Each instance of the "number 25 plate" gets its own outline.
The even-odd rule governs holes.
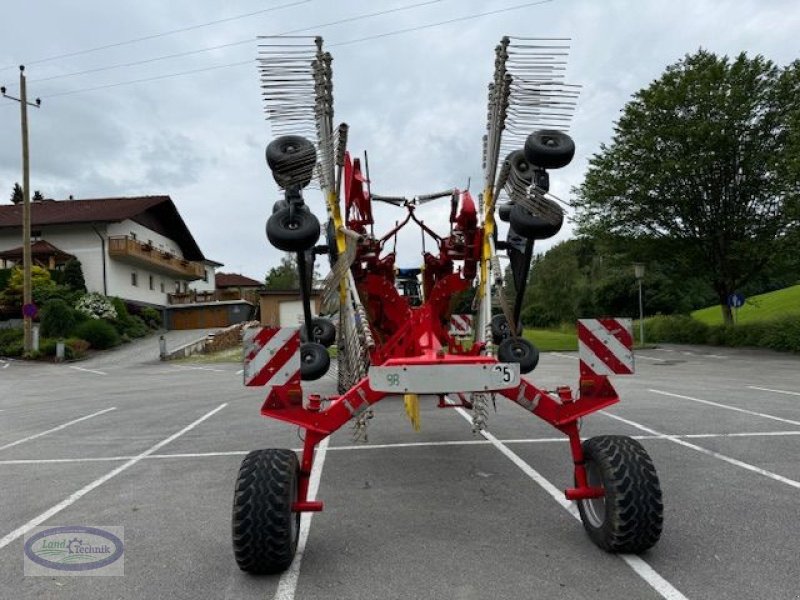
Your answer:
[[[369,371],[370,387],[376,391],[401,394],[406,393],[425,394],[499,390],[517,387],[520,382],[519,363],[489,363],[466,365],[431,365],[385,366],[372,367]]]

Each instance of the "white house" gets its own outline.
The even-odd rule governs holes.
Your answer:
[[[164,308],[170,304],[170,294],[185,293],[191,289],[211,293],[215,288],[215,269],[222,265],[204,256],[169,196],[146,196],[77,200],[44,200],[31,203],[31,236],[33,242],[43,242],[36,247],[60,251],[60,257],[71,255],[80,260],[88,290],[119,297],[130,302]],[[22,205],[0,205],[0,254],[14,255],[14,250],[21,250]],[[7,259],[0,261],[0,266],[10,266]]]

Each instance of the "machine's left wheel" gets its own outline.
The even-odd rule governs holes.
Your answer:
[[[266,229],[268,239],[273,246],[280,250],[288,252],[304,252],[311,249],[316,243],[320,236],[320,224],[316,216],[303,206],[297,206],[292,209],[288,207],[277,210],[268,219]]]
[[[321,318],[316,318],[312,320],[310,340],[307,334],[305,324],[301,325],[300,334],[302,341],[314,341],[326,347],[332,346],[336,339],[336,329],[334,324],[329,319]]]
[[[237,479],[233,503],[232,534],[234,555],[239,568],[248,573],[261,574],[279,573],[287,569],[292,562],[296,552],[300,526],[300,513],[291,511],[297,496],[299,477],[299,464],[296,453],[287,449],[263,449],[250,452],[242,461]]]
[[[609,552],[640,553],[652,547],[660,538],[663,522],[663,510],[662,495],[659,480],[651,458],[639,442],[629,437],[608,435],[591,438],[583,442],[583,448],[588,484],[605,488],[605,497],[578,501],[578,508],[585,528],[592,541],[601,548]]]
[[[524,338],[517,337],[504,339],[498,346],[497,354],[498,358],[501,362],[512,362],[519,363],[520,367],[520,372],[524,374],[533,371],[538,364],[539,356],[539,352],[533,344]]]

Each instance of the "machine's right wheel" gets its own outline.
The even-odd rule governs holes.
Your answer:
[[[268,219],[266,229],[268,239],[273,246],[280,250],[288,252],[304,252],[311,249],[316,243],[320,236],[320,224],[316,216],[303,206],[297,206],[292,209],[288,207],[277,210]]]
[[[651,458],[639,442],[629,437],[608,435],[594,437],[584,441],[583,448],[588,484],[592,486],[602,486],[605,490],[605,497],[578,501],[578,508],[586,531],[595,544],[606,551],[624,553],[640,553],[652,547],[660,538],[663,521],[663,504],[659,480]]]
[[[493,343],[498,344],[512,335],[511,328],[504,314],[499,314],[492,317],[490,324]]]
[[[325,347],[319,343],[313,342],[305,342],[300,345],[301,365],[301,379],[304,381],[311,381],[319,379],[326,374],[330,366],[330,357]]]
[[[247,573],[260,574],[278,573],[288,569],[296,553],[300,526],[300,513],[292,511],[292,506],[297,497],[299,474],[299,464],[296,453],[287,449],[263,449],[250,452],[242,461],[237,479],[233,504],[232,528],[233,550],[239,568]]]
[[[277,138],[268,145],[266,151],[266,160],[276,182],[282,188],[287,188],[293,185],[298,185],[304,189],[311,181],[316,160],[316,151],[313,143],[302,136],[286,135]]]
[[[523,338],[518,337],[504,339],[498,346],[497,351],[497,357],[502,362],[508,362],[519,363],[521,373],[525,374],[534,370],[538,364],[539,357],[539,353],[537,349],[531,342]]]

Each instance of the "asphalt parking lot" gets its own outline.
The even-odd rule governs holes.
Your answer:
[[[238,364],[195,365],[158,363],[149,352],[125,360],[94,359],[66,366],[0,362],[0,598],[229,598],[234,599],[511,598],[707,598],[800,599],[800,357],[743,350],[669,346],[637,353],[637,375],[614,378],[623,402],[583,421],[583,437],[611,433],[638,436],[656,462],[664,494],[665,524],[661,542],[641,557],[617,557],[592,545],[561,490],[572,482],[568,447],[558,432],[506,400],[498,399],[497,413],[490,413],[488,436],[473,435],[464,413],[422,401],[422,431],[414,433],[398,400],[379,402],[369,428],[369,443],[354,442],[349,426],[336,433],[320,460],[319,496],[327,508],[309,519],[307,544],[284,576],[252,577],[238,571],[231,552],[230,515],[234,481],[241,458],[252,448],[301,446],[296,429],[258,416],[264,390],[243,387]],[[35,525],[124,526],[124,577],[24,577],[22,536]],[[568,353],[544,354],[533,379],[544,388],[577,381],[577,357]],[[307,389],[334,393],[334,380],[331,374]]]

